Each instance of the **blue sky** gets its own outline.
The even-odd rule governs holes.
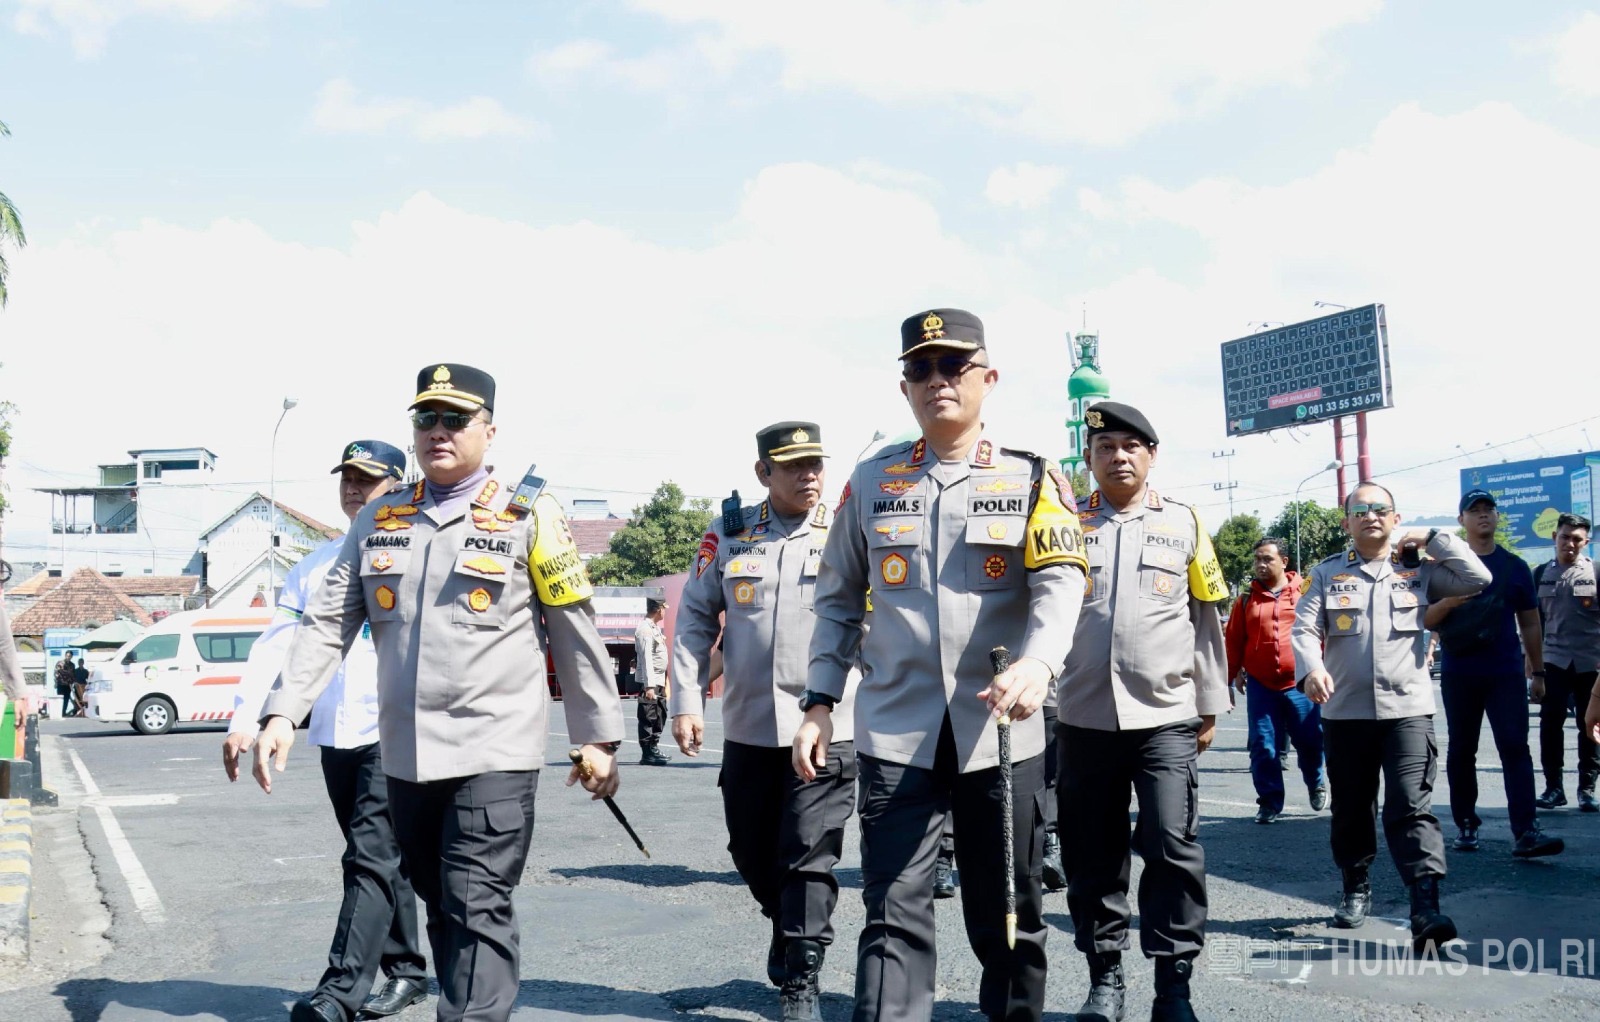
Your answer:
[[[1512,444],[1599,411],[1592,401],[1524,401],[1561,378],[1541,356],[1547,337],[1593,335],[1587,300],[1600,262],[1585,240],[1600,230],[1600,16],[1593,4],[1164,2],[1139,4],[823,2],[794,8],[710,0],[447,4],[236,0],[0,0],[0,114],[15,134],[0,144],[0,187],[21,207],[32,244],[13,258],[12,306],[0,316],[0,392],[19,401],[16,531],[48,515],[23,489],[85,474],[133,446],[207,444],[239,487],[266,479],[266,440],[285,392],[301,398],[279,441],[287,499],[332,519],[335,500],[317,471],[347,435],[406,440],[401,411],[416,368],[440,358],[482,363],[502,379],[500,461],[539,461],[557,486],[616,491],[621,505],[667,476],[706,495],[749,483],[750,435],[770,418],[817,418],[847,457],[873,433],[906,428],[893,368],[898,320],[928,304],[962,305],[985,317],[1003,381],[990,419],[1001,440],[1059,455],[1068,330],[1088,311],[1117,397],[1145,406],[1166,440],[1153,482],[1223,518],[1212,451],[1232,447],[1239,507],[1273,515],[1288,489],[1331,457],[1329,431],[1225,440],[1215,346],[1259,322],[1311,318],[1313,300],[1388,304],[1397,407],[1371,417],[1379,476],[1488,444],[1511,459],[1587,445],[1576,426]],[[1452,511],[1457,461],[1396,475],[1403,512]],[[66,403],[43,397],[64,384],[78,396]]]

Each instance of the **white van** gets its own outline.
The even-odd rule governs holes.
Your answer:
[[[88,718],[105,723],[128,722],[141,734],[166,734],[176,722],[203,721],[224,722],[232,718],[234,697],[253,643],[265,630],[270,620],[270,611],[252,609],[243,611],[200,610],[170,615],[119,649],[113,658],[92,671],[88,691]]]

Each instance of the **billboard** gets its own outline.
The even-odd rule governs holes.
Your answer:
[[[1393,406],[1384,305],[1373,304],[1262,332],[1221,344],[1221,353],[1227,435],[1234,436],[1263,432]]]
[[[1554,557],[1554,534],[1557,517],[1564,512],[1572,512],[1594,520],[1593,482],[1600,464],[1600,452],[1589,452],[1461,469],[1460,475],[1461,493],[1480,488],[1493,494],[1509,535],[1517,545],[1517,553],[1534,566]],[[1594,556],[1592,544],[1588,555]]]

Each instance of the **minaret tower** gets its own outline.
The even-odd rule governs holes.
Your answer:
[[[1093,404],[1110,398],[1110,388],[1099,366],[1099,335],[1083,332],[1070,339],[1074,369],[1069,380],[1069,408],[1066,422],[1067,434],[1067,456],[1061,460],[1061,468],[1069,474],[1084,467],[1083,453],[1086,443],[1083,415],[1084,411]]]

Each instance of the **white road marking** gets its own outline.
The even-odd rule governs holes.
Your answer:
[[[148,924],[155,925],[165,922],[164,907],[146,872],[115,818],[111,808],[100,799],[100,792],[77,750],[69,750],[69,755],[87,795],[99,819],[116,862],[128,886],[135,906]]]
[[[1259,804],[1206,798],[1198,798],[1199,803],[1253,809],[1257,809]]]
[[[315,855],[292,856],[289,857],[275,858],[272,861],[280,865],[286,865],[289,861],[294,861],[316,859],[326,858],[326,854],[313,854]]]
[[[164,762],[185,762],[200,761],[201,757],[176,757],[164,760]]]

